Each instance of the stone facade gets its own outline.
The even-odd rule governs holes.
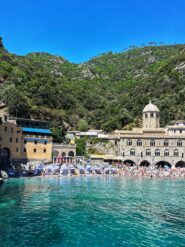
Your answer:
[[[75,162],[76,156],[76,144],[72,143],[68,144],[60,144],[54,143],[52,149],[52,153],[53,163],[66,164],[71,164]]]
[[[149,165],[165,166],[174,167],[181,166],[185,167],[185,125],[182,121],[170,126],[166,126],[165,128],[160,128],[160,113],[158,108],[150,102],[143,110],[143,128],[138,129],[134,129],[130,131],[119,130],[115,130],[113,134],[109,134],[104,137],[104,141],[102,143],[102,137],[99,143],[87,146],[89,150],[97,150],[96,156],[94,152],[91,156],[91,158],[97,161],[99,156],[100,160],[112,162],[121,162],[131,164],[148,166]],[[104,143],[111,143],[110,148]]]
[[[68,157],[66,156],[72,157],[76,157],[76,144],[63,144],[53,143],[52,150],[52,154],[53,158],[55,158],[59,156]]]

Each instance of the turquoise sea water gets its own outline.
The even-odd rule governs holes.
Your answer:
[[[90,177],[80,178],[56,178],[52,177],[46,178],[38,178],[25,178],[8,180],[0,189],[0,247],[27,247],[31,246],[36,247],[70,247],[74,246],[87,247],[107,247],[111,246],[120,247],[142,246],[153,247],[171,246],[176,247],[185,246],[185,181],[181,180],[177,181],[165,180],[139,180],[127,179],[119,177],[95,178]]]

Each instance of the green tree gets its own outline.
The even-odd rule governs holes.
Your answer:
[[[77,128],[79,131],[87,131],[89,128],[89,126],[86,120],[82,119],[80,119],[78,123]]]
[[[64,134],[64,130],[61,128],[52,128],[52,132],[53,142],[56,143],[60,143],[64,142],[65,139]]]
[[[86,149],[86,138],[79,138],[81,139],[76,138],[75,142],[76,144],[76,148],[77,156],[87,156]]]
[[[8,106],[9,114],[18,117],[25,117],[29,118],[30,107],[26,98],[23,93],[17,90],[14,84],[10,85],[9,85],[2,90],[1,94],[1,98],[4,103]]]

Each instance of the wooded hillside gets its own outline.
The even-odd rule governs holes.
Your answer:
[[[129,128],[133,126],[139,126],[143,107],[151,99],[159,108],[161,112],[161,124],[164,126],[172,120],[179,119],[185,119],[185,45],[161,46],[148,46],[140,48],[134,48],[127,51],[115,54],[111,52],[100,55],[83,64],[77,64],[71,63],[62,57],[51,55],[47,53],[31,53],[25,56],[19,56],[10,53],[5,49],[0,39],[0,86],[1,88],[0,99],[7,104],[11,115],[22,117],[28,117],[39,118],[51,121],[55,133],[57,127],[62,126],[81,129],[92,128],[102,129],[109,131],[114,129]]]

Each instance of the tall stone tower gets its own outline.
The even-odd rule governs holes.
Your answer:
[[[146,129],[153,129],[160,128],[160,112],[157,106],[153,104],[152,104],[151,100],[148,105],[147,104],[143,110],[143,128]]]

